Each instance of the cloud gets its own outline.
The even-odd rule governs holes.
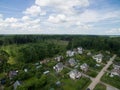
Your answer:
[[[13,23],[18,21],[17,18],[11,17],[12,18],[7,18],[6,17],[5,22],[9,23]]]
[[[76,27],[77,25],[79,29],[83,29],[86,30],[94,28],[93,27],[93,25],[87,24],[82,23],[78,21],[77,23],[76,21]]]
[[[115,18],[119,17],[120,13],[117,13],[120,11],[107,12],[103,13],[93,10],[91,10],[87,9],[82,12],[83,13],[77,14],[77,13],[74,15],[67,17],[70,19],[68,20],[72,22],[76,21],[80,21],[82,23],[96,23],[94,22],[98,23],[98,22],[106,20]]]
[[[104,23],[110,24],[109,19],[112,22],[116,20],[119,22],[120,10],[116,11],[110,10],[112,11],[105,10],[107,11],[92,9],[94,8],[88,8],[91,7],[91,0],[35,0],[35,3],[21,12],[23,16],[22,16],[19,18],[12,17],[6,18],[1,13],[0,16],[0,33],[22,33],[42,33],[67,34],[81,34],[90,33],[94,31],[95,33],[99,32],[97,31],[98,27],[96,26],[101,24],[103,25],[100,29],[106,30],[102,28],[106,27],[105,26]],[[120,33],[118,29],[114,29],[110,30],[106,33],[113,33],[113,31],[116,32]],[[104,31],[100,32],[104,34],[106,32]]]
[[[106,33],[109,34],[114,34],[112,35],[116,34],[120,34],[120,28],[114,28],[110,30],[107,30]]]
[[[22,19],[24,21],[29,21],[30,19],[30,17],[28,16],[23,16]]]
[[[63,12],[67,14],[67,13],[70,14],[68,13],[73,13],[74,9],[73,11],[74,8],[72,7],[76,6],[80,6],[82,9],[82,7],[86,7],[89,6],[89,1],[87,0],[73,0],[75,1],[71,0],[64,0],[66,1],[62,0],[36,0],[35,3],[35,4],[40,6],[41,7],[47,7],[45,6],[54,7],[52,8],[59,10],[57,11]]]
[[[39,6],[35,5],[31,6],[31,7],[26,9],[23,13],[27,15],[36,16],[40,15],[41,11],[41,8]]]
[[[57,14],[59,15],[54,16],[56,15],[50,15],[48,19],[48,22],[55,23],[59,23],[67,21],[66,20],[66,16],[63,14]]]
[[[76,5],[81,5],[79,6],[84,7],[89,6],[89,1],[87,0],[77,0],[71,1],[73,0],[66,0],[64,3],[64,0],[36,0],[35,3],[36,5],[43,6],[53,6],[53,5],[57,7],[61,7],[61,6],[65,5],[69,7],[75,6]]]

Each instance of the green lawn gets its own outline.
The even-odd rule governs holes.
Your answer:
[[[85,73],[88,75],[92,77],[96,77],[98,73],[97,72],[92,70],[89,70]]]
[[[104,74],[101,80],[104,82],[109,84],[115,87],[120,89],[120,77],[118,76],[110,77],[107,73],[105,74]]]
[[[69,78],[70,79],[64,79],[60,81],[63,83],[63,90],[86,90],[87,87],[90,83],[91,82],[90,79],[82,77],[83,78],[81,78],[77,80],[73,80]]]
[[[94,89],[95,90],[106,90],[106,86],[102,84],[99,83],[99,85],[98,83]]]

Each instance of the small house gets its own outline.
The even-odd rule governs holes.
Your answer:
[[[51,71],[48,70],[42,73],[45,74],[45,75],[49,73]]]
[[[25,67],[24,72],[28,72],[28,68],[27,70]]]
[[[120,62],[117,62],[113,64],[114,69],[120,70]]]
[[[78,50],[78,54],[83,54],[83,48],[82,47],[78,47],[77,50]]]
[[[40,61],[40,64],[45,64],[49,62],[51,60],[47,59],[43,59],[45,60]]]
[[[18,72],[18,71],[10,71],[8,75],[11,80],[14,76],[16,76]]]
[[[18,86],[22,85],[21,84],[21,82],[19,81],[17,81],[13,84],[14,90],[17,90]]]
[[[101,54],[96,54],[98,55],[94,55],[92,58],[96,60],[97,63],[101,63],[103,58],[103,55]]]
[[[81,77],[81,73],[77,70],[75,69],[69,72],[69,74],[70,78],[73,79],[79,79]]]
[[[57,81],[56,84],[57,85],[59,86],[61,83],[60,81]]]
[[[120,70],[114,69],[113,69],[110,74],[111,77],[115,76],[113,75],[120,76]]]
[[[88,71],[89,66],[85,63],[81,65],[80,68],[81,70],[85,72]]]
[[[52,68],[56,70],[56,72],[58,72],[62,71],[64,67],[63,63],[59,63],[57,64]]]
[[[88,51],[87,56],[91,56],[92,54],[93,53],[89,52]]]
[[[67,58],[68,57],[71,57],[75,55],[75,52],[70,50],[69,49],[66,53]]]
[[[110,74],[111,77],[115,75],[120,76],[120,62],[116,62],[118,63],[114,63],[113,66],[113,67],[115,69],[111,70],[111,76]]]
[[[77,63],[74,58],[70,58],[68,62],[69,62],[70,66],[75,66]]]
[[[55,60],[59,62],[62,60],[63,60],[63,56],[58,56],[54,58],[56,59]]]

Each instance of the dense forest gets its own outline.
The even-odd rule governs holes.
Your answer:
[[[75,48],[79,46],[81,46],[86,49],[104,50],[106,50],[110,51],[119,55],[120,51],[120,37],[101,36],[88,36],[70,35],[12,35],[6,36],[8,35],[2,35],[4,36],[0,36],[0,46],[1,52],[4,52],[8,54],[7,57],[10,56],[12,57],[10,58],[17,60],[15,61],[28,62],[34,62],[38,60],[43,60],[41,59],[52,57],[58,54],[64,54],[67,49],[71,49]],[[2,58],[2,54],[0,54],[1,56]],[[65,46],[64,44],[65,42]]]

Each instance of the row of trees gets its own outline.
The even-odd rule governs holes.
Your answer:
[[[6,45],[15,44],[19,44],[32,43],[39,42],[47,40],[54,40],[52,39],[59,40],[69,40],[70,37],[65,35],[61,36],[62,35],[9,35],[11,36],[7,35],[9,36],[0,36],[0,45]]]
[[[81,47],[88,49],[102,50],[106,50],[110,51],[119,55],[120,51],[120,37],[111,37],[113,38],[109,37],[104,37],[100,36],[102,37],[93,36],[95,37],[91,37],[87,36],[89,37],[74,37],[69,43],[67,47],[67,49],[71,49],[75,48],[79,46],[83,46]]]

